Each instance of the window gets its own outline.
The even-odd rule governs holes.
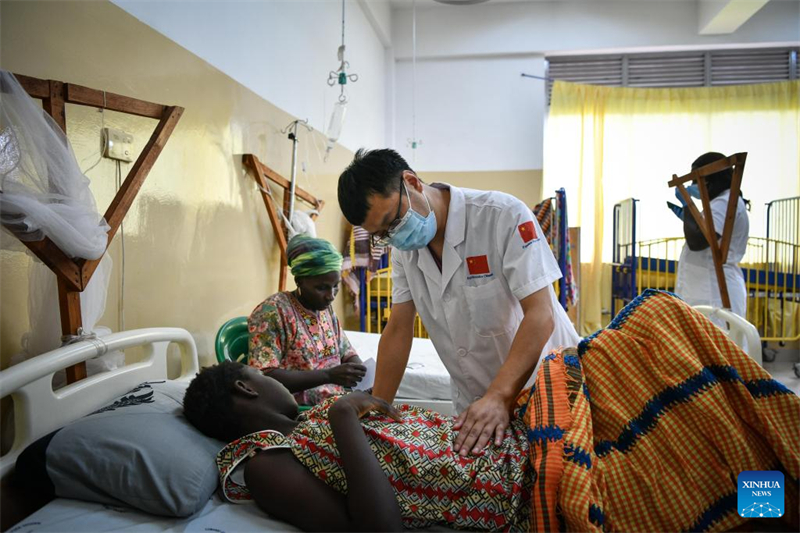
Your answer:
[[[761,49],[748,49],[605,55],[555,56],[547,57],[547,99],[549,104],[553,80],[561,80],[587,84],[629,87],[703,87],[765,83],[798,79],[798,48],[765,48]]]

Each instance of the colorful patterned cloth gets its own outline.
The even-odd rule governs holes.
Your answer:
[[[287,258],[288,264],[294,277],[312,277],[340,271],[342,266],[343,257],[329,241],[304,235],[297,235],[290,240],[287,247]]]
[[[407,526],[420,527],[437,523],[460,529],[556,531],[726,531],[747,521],[737,513],[737,476],[744,470],[778,470],[784,473],[786,514],[797,517],[800,491],[800,399],[770,376],[704,317],[670,293],[648,290],[625,308],[609,327],[582,341],[578,349],[568,349],[546,356],[533,387],[519,394],[517,411],[502,446],[463,459],[452,453],[452,420],[418,408],[403,407],[404,423],[400,425],[382,417],[370,417],[362,423],[371,445],[393,485]],[[288,447],[307,468],[340,492],[347,489],[326,416],[329,401],[309,412],[308,416],[288,438],[274,432],[259,432],[233,442],[220,452],[217,460],[225,496],[234,501],[250,498],[246,488],[233,481],[229,475],[252,451],[277,446]]]
[[[278,292],[257,306],[248,318],[249,340],[249,365],[261,370],[277,368],[291,370],[315,370],[335,367],[357,355],[342,329],[335,313],[328,309],[315,313],[304,308],[291,292]],[[344,388],[334,384],[328,384],[294,394],[298,403],[304,405],[314,405],[334,394],[343,394]]]
[[[797,517],[800,467],[800,398],[780,384],[736,346],[715,326],[672,294],[650,290],[629,304],[609,327],[584,340],[578,349],[547,356],[538,376],[524,415],[531,437],[531,462],[538,476],[533,495],[532,530],[543,531],[728,531],[746,521],[737,511],[737,476],[744,470],[778,470],[784,472],[786,513]]]
[[[360,279],[362,272],[366,277],[368,283],[371,275],[379,269],[381,264],[381,258],[388,253],[388,247],[372,246],[371,239],[369,233],[359,226],[353,226],[345,247],[345,252],[342,267],[342,281],[354,296],[353,301],[355,309],[359,311],[361,286]]]
[[[571,257],[571,250],[572,246],[567,221],[566,195],[562,190],[557,192],[555,197],[548,198],[533,207],[532,211],[536,217],[551,249],[558,260],[566,254],[566,271],[562,272],[563,276],[566,301],[568,306],[575,306],[578,300],[578,290],[573,271]],[[559,230],[562,226],[568,229],[564,238],[565,250],[561,250],[561,242]]]
[[[492,446],[479,454],[462,457],[453,452],[453,419],[421,408],[404,406],[399,409],[404,422],[398,423],[382,415],[373,415],[361,420],[370,445],[394,489],[406,527],[419,528],[439,523],[457,529],[502,530],[526,530],[529,523],[531,484],[527,459],[528,447],[525,428],[519,418],[512,423],[500,448]],[[231,501],[240,503],[251,499],[247,489],[232,479],[233,470],[255,450],[276,447],[290,448],[296,458],[315,475],[337,491],[345,494],[347,486],[327,415],[328,409],[335,398],[309,411],[296,429],[287,437],[273,431],[254,433],[231,443],[219,453],[217,459],[224,496]]]

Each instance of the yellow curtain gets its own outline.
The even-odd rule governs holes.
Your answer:
[[[764,236],[764,203],[776,199],[800,195],[800,81],[766,84],[709,88],[655,89],[615,88],[555,82],[545,134],[544,165],[544,191],[564,187],[567,191],[570,224],[581,226],[581,278],[582,334],[588,334],[603,326],[603,301],[610,301],[610,286],[602,284],[603,264],[611,262],[613,205],[630,197],[640,199],[637,240],[682,236],[681,223],[666,207],[666,201],[676,202],[667,184],[673,174],[681,175],[689,171],[693,160],[709,150],[725,153],[748,152],[742,187],[743,195],[751,201],[750,223],[752,236]]]

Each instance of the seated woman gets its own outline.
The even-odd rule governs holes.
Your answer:
[[[305,530],[393,530],[439,525],[472,530],[601,531],[727,531],[746,524],[752,505],[741,507],[737,504],[738,475],[744,471],[778,470],[784,474],[785,506],[777,512],[796,532],[798,523],[798,478],[800,474],[800,398],[778,383],[703,316],[669,293],[648,291],[624,309],[608,328],[582,341],[579,347],[546,356],[533,387],[521,393],[503,442],[466,457],[453,453],[453,418],[405,405],[397,409],[361,391],[328,400],[300,416],[291,393],[275,380],[234,362],[204,369],[188,387],[183,405],[188,420],[207,435],[231,442],[217,457],[224,496],[235,503],[252,499],[270,515]]]
[[[287,250],[288,262],[297,286],[295,291],[279,292],[271,296],[256,307],[248,318],[249,340],[249,364],[283,384],[295,397],[300,404],[315,405],[333,394],[342,394],[345,387],[352,387],[362,379],[366,370],[341,328],[338,318],[330,307],[338,291],[341,278],[342,256],[329,241],[300,235],[290,240]]]

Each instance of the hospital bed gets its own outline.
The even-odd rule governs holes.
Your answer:
[[[47,353],[0,372],[0,394],[14,399],[15,431],[13,446],[0,460],[0,473],[5,483],[13,472],[16,459],[29,444],[72,422],[91,418],[121,395],[142,383],[164,381],[164,386],[186,387],[199,368],[195,343],[187,331],[176,328],[150,328],[113,334],[102,338],[79,342]],[[57,497],[9,530],[16,532],[116,531],[223,532],[248,531],[298,531],[290,525],[270,518],[254,505],[233,505],[223,501],[216,490],[212,498],[199,503],[199,510],[187,517],[161,516],[135,509],[127,505]],[[51,385],[54,372],[113,350],[139,352],[138,362],[87,378],[54,392]],[[435,362],[438,358],[424,339],[415,340],[414,353],[423,355],[414,358],[428,373],[438,375],[435,384],[426,379],[404,380],[400,393],[419,397],[422,388],[449,393],[449,378],[446,384]],[[142,450],[138,439],[124,442],[131,456],[166,453],[170,447],[179,447],[181,443],[163,442],[154,450]],[[351,339],[364,354],[377,347],[377,335],[355,335]],[[193,439],[207,439],[211,450],[218,450],[221,445],[197,432]],[[213,466],[213,460],[207,454],[194,462]],[[179,357],[175,352],[172,345],[178,345]],[[179,418],[178,409],[173,416]],[[168,374],[176,377],[167,380]]]
[[[448,415],[455,415],[452,403],[450,376],[429,338],[413,338],[411,351],[405,373],[398,389],[395,400],[395,404],[406,404],[423,407]],[[345,331],[346,335],[362,360],[372,357],[377,359],[377,349],[380,338],[380,334],[352,331]]]
[[[767,238],[749,237],[744,259],[740,263],[748,294],[746,319],[756,327],[762,341],[783,343],[800,340],[800,240],[797,228],[800,217],[800,197],[772,201],[767,206]],[[681,237],[650,240],[637,240],[639,200],[628,199],[614,206],[611,313],[613,318],[620,309],[648,288],[674,291],[679,258],[685,239]]]
[[[455,414],[452,406],[449,374],[440,359],[431,341],[426,338],[414,338],[405,374],[398,389],[396,402],[427,408],[449,416]],[[215,340],[215,350],[218,361],[231,360],[246,363],[249,340],[249,333],[247,327],[247,317],[232,318],[220,327]],[[372,357],[376,361],[380,334],[353,331],[344,332],[363,362]]]

